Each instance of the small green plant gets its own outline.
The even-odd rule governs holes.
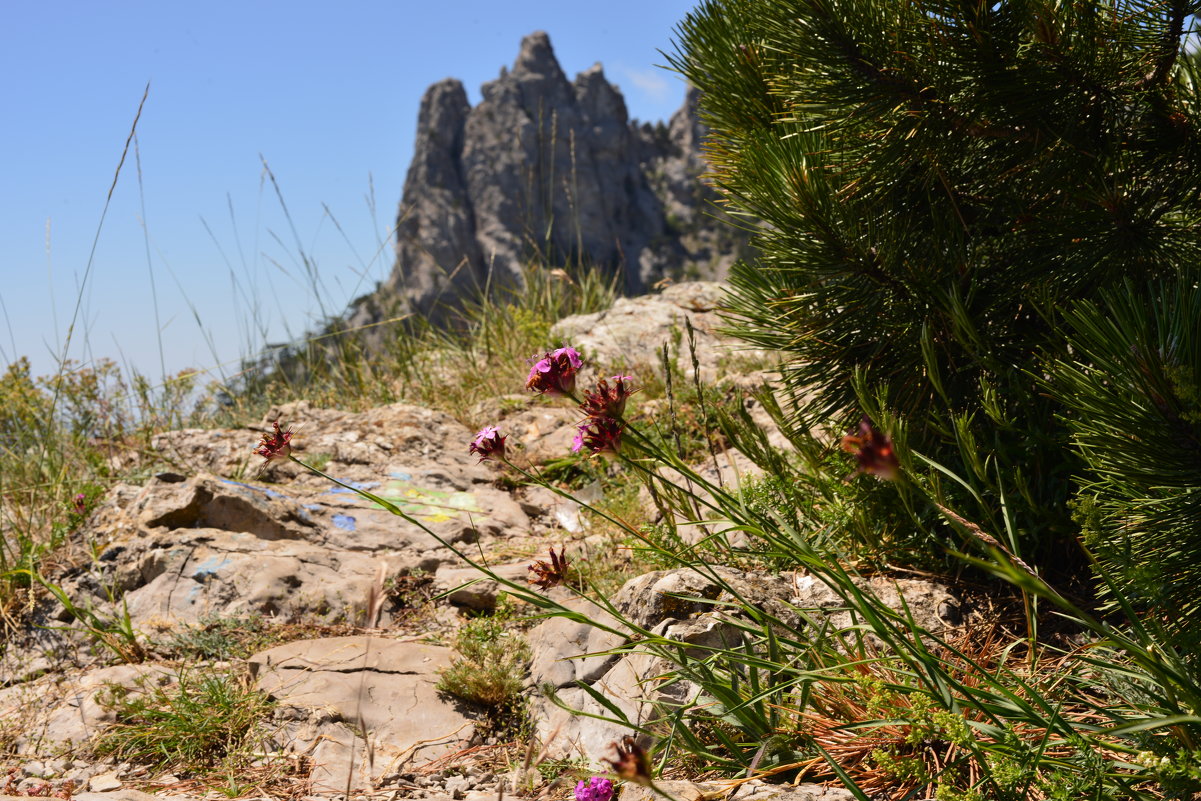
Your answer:
[[[135,664],[145,661],[147,652],[133,624],[124,600],[120,603],[120,612],[109,618],[97,612],[90,603],[78,604],[71,598],[63,587],[34,572],[35,578],[83,627],[96,643],[111,652],[122,662]]]
[[[277,627],[273,627],[262,615],[248,615],[237,617],[209,617],[171,632],[164,640],[155,643],[156,648],[166,651],[179,658],[195,660],[226,661],[232,659],[244,659],[279,642],[281,637]]]
[[[473,704],[498,709],[512,706],[519,699],[530,656],[529,645],[519,636],[507,631],[501,622],[489,617],[482,617],[468,620],[457,634],[454,647],[457,655],[439,677],[436,689]]]
[[[247,676],[226,672],[210,672],[202,668],[181,668],[173,684],[163,687],[146,680],[133,690],[114,686],[99,700],[115,712],[117,722],[99,735],[93,745],[95,755],[149,766],[156,770],[180,770],[218,776],[230,775],[248,768],[257,759],[255,751],[261,750],[262,724],[271,714],[272,702],[254,687]]]

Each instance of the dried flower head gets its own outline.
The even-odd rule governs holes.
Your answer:
[[[290,441],[293,435],[292,431],[282,431],[280,425],[277,420],[273,425],[273,435],[264,434],[261,439],[259,447],[253,452],[262,457],[268,462],[281,458],[288,458],[291,453]]]
[[[644,749],[638,745],[634,737],[630,735],[625,735],[620,742],[611,743],[616,751],[616,760],[603,759],[611,765],[614,772],[619,778],[647,786],[651,785],[652,781],[649,758]]]
[[[625,423],[610,417],[591,417],[578,426],[577,434],[573,440],[572,449],[573,454],[585,450],[591,455],[602,455],[609,456],[616,455],[620,449],[622,435],[625,427]]]
[[[895,453],[891,439],[875,427],[870,419],[865,415],[861,420],[857,430],[843,437],[841,444],[843,450],[854,455],[858,464],[857,472],[876,476],[885,480],[893,480],[897,477],[900,465]]]
[[[571,561],[565,556],[566,550],[565,545],[557,555],[553,547],[549,548],[550,562],[536,561],[527,568],[532,574],[528,582],[545,591],[564,582],[567,577],[568,567]]]
[[[526,383],[527,389],[544,394],[557,395],[569,395],[574,392],[576,375],[583,363],[579,353],[572,348],[566,346],[545,354],[533,364]],[[531,360],[538,358],[533,356]]]
[[[505,442],[506,436],[501,435],[496,426],[487,426],[478,433],[469,447],[469,453],[478,454],[481,462],[492,458],[503,459],[505,455]]]
[[[605,417],[617,419],[621,418],[624,412],[627,398],[636,391],[630,387],[629,382],[633,381],[632,376],[612,376],[613,387],[603,378],[598,380],[595,391],[585,393],[585,399],[580,405],[580,409],[589,417]]]
[[[575,801],[611,801],[613,794],[613,784],[611,780],[598,776],[593,776],[586,782],[582,780],[577,783],[575,790]]]

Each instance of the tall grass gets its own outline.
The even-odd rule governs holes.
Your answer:
[[[635,529],[613,516],[607,517],[665,564],[697,573],[722,590],[709,612],[724,634],[718,643],[677,640],[660,628],[647,631],[611,603],[609,594],[586,585],[582,594],[606,609],[618,623],[590,621],[556,599],[494,574],[464,551],[458,555],[544,614],[562,616],[625,635],[625,652],[651,654],[669,665],[648,682],[686,688],[652,704],[656,713],[629,720],[595,689],[582,685],[619,723],[658,740],[657,765],[777,779],[818,779],[842,784],[860,800],[934,798],[944,801],[1193,798],[1201,789],[1201,682],[1190,655],[1176,650],[1152,622],[1140,618],[1102,566],[1095,567],[1121,612],[1104,618],[1045,580],[1006,548],[1005,534],[988,532],[946,506],[943,484],[967,482],[919,453],[903,453],[894,478],[914,526],[932,526],[923,536],[961,563],[994,578],[994,589],[1011,588],[1015,609],[1027,609],[1010,623],[981,618],[949,632],[925,628],[906,604],[888,605],[852,567],[889,537],[882,518],[859,513],[862,497],[844,490],[849,483],[876,479],[847,473],[854,465],[813,438],[792,455],[774,451],[746,415],[723,414],[721,432],[734,446],[756,458],[776,483],[777,491],[745,493],[705,478],[672,448],[627,425],[619,468],[641,477],[681,519],[702,521],[709,533],[702,548],[688,546],[671,533],[673,515],[664,516],[665,529]],[[716,565],[732,563],[760,571],[802,571],[829,587],[852,615],[851,625],[835,626],[812,610],[749,596]],[[388,501],[358,492],[419,526]],[[1059,619],[1054,635],[1034,624]],[[526,481],[539,478],[506,461]],[[517,383],[517,365],[509,364],[510,385]]]
[[[486,398],[512,391],[506,376],[495,366],[525,359],[545,348],[552,325],[563,317],[609,308],[618,293],[618,277],[592,268],[565,269],[530,263],[523,272],[522,286],[507,285],[497,289],[482,288],[439,313],[437,324],[424,315],[409,315],[391,322],[386,329],[370,332],[347,330],[335,321],[325,333],[267,355],[228,386],[228,412],[239,418],[254,417],[271,405],[304,398],[318,405],[363,409],[402,400],[445,411],[467,423],[471,406]]]

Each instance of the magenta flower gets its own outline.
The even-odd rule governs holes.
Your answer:
[[[268,462],[276,459],[287,458],[291,455],[291,447],[290,442],[293,435],[293,431],[283,431],[278,421],[273,423],[273,433],[269,435],[264,434],[261,439],[259,447],[255,449],[254,453],[262,457]]]
[[[578,431],[573,441],[572,452],[578,453],[586,448],[590,455],[615,455],[619,452],[621,439],[624,429],[624,423],[609,417],[593,417],[578,426]]]
[[[545,591],[566,581],[568,574],[568,568],[572,560],[566,557],[565,545],[556,555],[553,546],[549,549],[550,557],[550,563],[536,559],[527,569],[532,575],[527,581]]]
[[[597,383],[595,392],[586,392],[584,401],[580,404],[580,408],[589,418],[604,417],[619,419],[623,415],[627,398],[636,391],[630,388],[628,383],[633,381],[632,376],[612,376],[613,386],[611,387],[606,379],[602,378]]]
[[[558,395],[569,395],[574,391],[576,374],[583,364],[580,354],[572,348],[565,346],[547,354],[533,364],[526,383],[527,389],[543,394]]]
[[[613,785],[611,780],[597,776],[593,776],[586,782],[582,780],[578,782],[575,791],[576,801],[610,801],[613,795]]]
[[[864,415],[861,419],[857,430],[853,431],[842,438],[841,446],[844,451],[853,455],[857,462],[857,472],[870,475],[874,475],[883,480],[896,480],[900,471],[900,466],[891,438],[876,428],[868,416]]]
[[[73,508],[75,513],[81,516],[86,513],[87,509],[86,497],[84,493],[77,493],[73,499]]]
[[[491,458],[503,459],[505,455],[505,442],[506,436],[501,435],[497,426],[487,426],[478,433],[469,448],[469,453],[480,455],[480,463]]]

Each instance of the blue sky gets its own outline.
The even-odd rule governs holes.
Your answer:
[[[426,86],[449,75],[462,79],[474,104],[482,84],[513,63],[522,35],[545,29],[569,78],[598,61],[624,94],[632,118],[664,120],[683,102],[683,83],[663,65],[675,25],[694,4],[693,0],[444,2],[309,2],[305,0],[188,3],[47,1],[6,3],[0,33],[0,105],[7,123],[0,128],[5,163],[0,188],[0,362],[28,355],[38,375],[55,370],[78,305],[68,358],[86,362],[107,356],[154,379],[188,368],[212,369],[214,377],[236,371],[238,358],[265,343],[294,338],[375,285],[392,267],[389,235],[411,154],[419,101]],[[100,232],[90,273],[85,270],[104,204],[146,83],[151,88]],[[289,225],[264,168],[264,160],[277,181],[294,226]],[[311,277],[300,263],[301,249],[318,267]]]

